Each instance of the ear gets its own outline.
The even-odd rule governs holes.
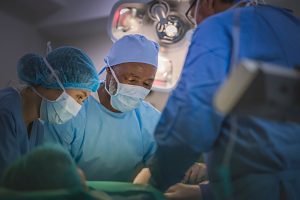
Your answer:
[[[106,70],[106,79],[105,77],[106,81],[110,81],[112,75],[111,71],[109,67],[107,67]]]
[[[111,71],[109,67],[106,68],[106,73],[109,74],[111,74]]]

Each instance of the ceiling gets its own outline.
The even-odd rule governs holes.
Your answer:
[[[48,17],[55,14],[57,12],[64,9],[64,7],[68,5],[67,4],[65,0],[44,0],[40,1],[34,0],[4,0],[0,1],[0,6],[1,10],[9,14],[26,21],[30,23],[36,24],[39,23]]]
[[[69,36],[70,34],[75,35],[98,33],[101,31],[106,31],[107,23],[107,18],[113,6],[118,0],[0,0],[0,10],[20,19],[35,26],[44,36],[59,38],[64,38]],[[299,0],[264,0],[268,3],[270,3],[293,9],[296,14],[300,16],[300,5]]]
[[[10,15],[20,19],[34,26],[45,36],[57,38],[64,38],[71,34],[73,36],[85,34],[99,33],[99,31],[106,31],[107,18],[113,5],[118,1],[116,0],[0,0],[0,10]]]

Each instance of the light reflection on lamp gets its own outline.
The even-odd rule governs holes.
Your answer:
[[[158,67],[154,83],[153,85],[158,88],[164,88],[169,86],[172,85],[172,71],[173,64],[172,66],[172,61],[162,56],[159,56],[158,59]]]
[[[135,31],[138,29],[139,23],[137,17],[136,18],[137,13],[137,9],[133,8],[122,8],[119,12],[119,16],[117,24],[116,29],[121,31],[124,32]]]

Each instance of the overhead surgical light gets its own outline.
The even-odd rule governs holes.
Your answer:
[[[172,61],[164,57],[160,56],[158,58],[158,67],[155,79],[154,84],[158,90],[162,90],[166,87],[170,87],[172,84],[172,77],[173,69]]]
[[[174,88],[180,75],[187,49],[189,45],[189,42],[186,36],[187,32],[195,26],[186,15],[186,13],[190,6],[190,0],[120,0],[113,6],[108,23],[108,33],[112,40],[115,41],[125,35],[132,34],[141,34],[159,43],[161,47],[160,49],[159,56],[160,63],[153,87],[154,90],[169,91]]]
[[[133,8],[124,8],[120,10],[119,13],[117,20],[117,27],[116,25],[117,30],[121,31],[125,33],[128,32],[137,31],[142,21],[142,20],[137,17],[137,9]]]
[[[184,25],[181,21],[180,17],[179,17],[175,15],[169,15],[169,4],[163,1],[158,1],[154,3],[153,3],[149,10],[149,15],[153,20],[157,22],[156,27],[156,33],[158,37],[161,42],[169,43],[174,43],[178,41],[183,37],[184,29],[183,30]]]

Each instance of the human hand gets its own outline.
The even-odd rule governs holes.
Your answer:
[[[88,187],[86,180],[87,181],[85,174],[82,170],[81,168],[77,167],[77,171],[79,176],[80,176],[80,180],[83,187],[85,191],[88,191],[89,190]]]
[[[182,182],[188,184],[198,184],[203,181],[207,179],[207,176],[206,165],[202,163],[196,163],[190,167],[185,174],[185,176]]]
[[[164,195],[169,200],[200,200],[202,199],[202,195],[200,187],[197,185],[189,185],[181,183],[179,183],[172,186],[168,189]]]
[[[151,177],[151,173],[149,169],[150,168],[143,168],[135,178],[133,182],[133,184],[148,184],[149,181]]]

